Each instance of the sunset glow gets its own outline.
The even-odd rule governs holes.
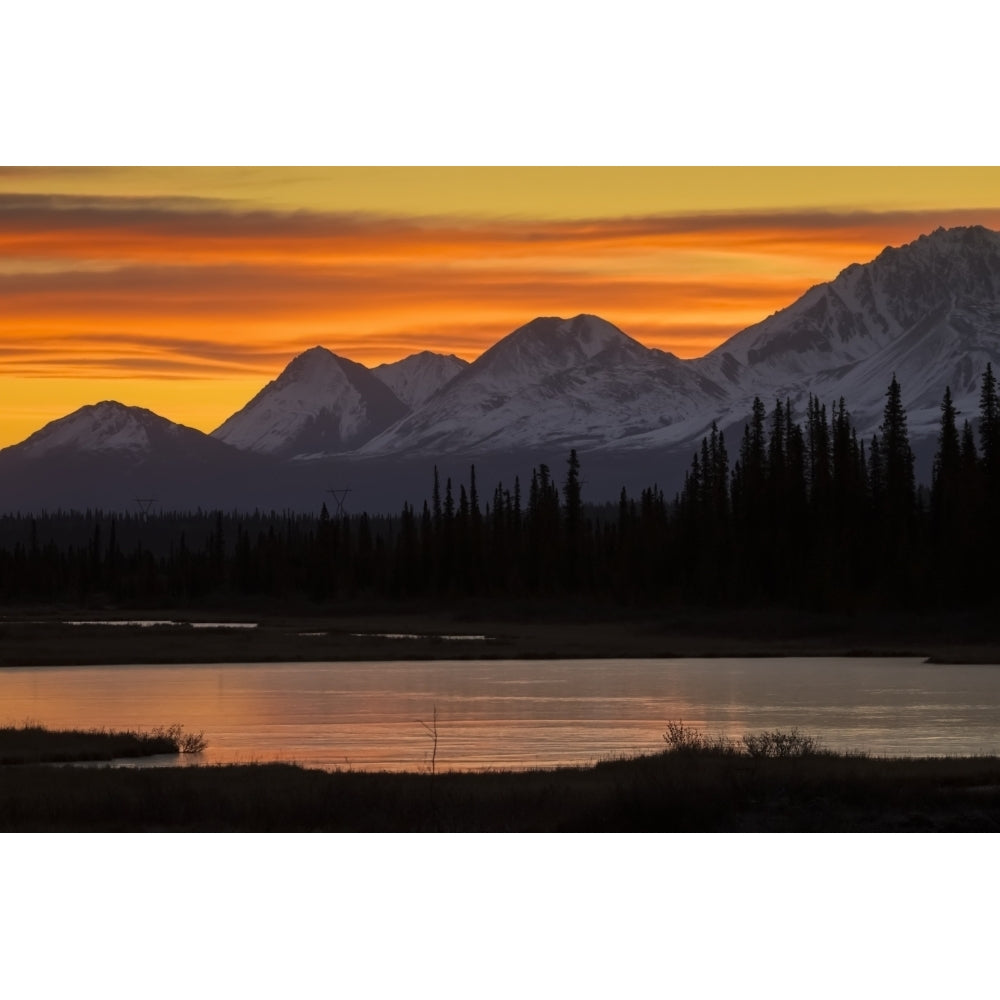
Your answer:
[[[599,314],[648,346],[693,358],[801,296],[810,286],[940,226],[978,224],[1000,229],[1000,168],[411,168],[182,168],[0,169],[0,447],[16,443],[47,422],[102,397],[148,407],[166,417],[209,432],[243,404],[296,354],[318,343],[369,367],[427,349],[473,360],[498,339],[538,315]]]

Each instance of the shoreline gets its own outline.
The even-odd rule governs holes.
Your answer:
[[[936,664],[1000,664],[1000,632],[985,616],[832,618],[776,611],[723,613],[594,613],[541,608],[531,610],[491,609],[339,610],[335,613],[273,614],[244,608],[216,609],[202,613],[128,609],[10,609],[0,620],[0,667],[23,667],[191,663],[525,659],[564,659],[870,656],[917,657]],[[144,626],[121,623],[139,620],[162,623]]]
[[[23,766],[0,769],[0,831],[41,832],[537,832],[983,832],[1000,830],[1000,759],[993,757],[904,759],[821,753],[807,756],[754,758],[708,750],[664,753],[599,763],[595,766],[519,772],[444,772],[433,774],[312,770],[288,764],[258,764],[152,769]]]

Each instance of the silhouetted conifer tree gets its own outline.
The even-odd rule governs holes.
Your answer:
[[[957,511],[959,493],[961,489],[961,447],[956,421],[956,413],[952,399],[950,387],[946,387],[941,406],[941,421],[936,452],[933,463],[931,491],[931,512],[932,526],[937,537],[951,533]]]
[[[993,373],[991,363],[987,363],[981,384],[979,415],[979,432],[982,461],[985,498],[988,508],[995,512],[1000,501],[1000,399],[998,395],[996,378]]]

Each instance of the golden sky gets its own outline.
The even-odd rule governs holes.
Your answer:
[[[501,337],[538,315],[598,314],[647,345],[695,358],[854,263],[942,226],[980,224],[1000,229],[1000,168],[639,167],[45,168],[0,168],[0,447],[18,442],[46,423],[82,405],[111,397],[209,432],[241,407],[297,353],[317,344],[369,366],[427,349],[473,359]]]

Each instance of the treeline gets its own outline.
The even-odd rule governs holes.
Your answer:
[[[687,574],[683,589],[710,602],[772,601],[820,610],[958,608],[993,602],[998,593],[997,566],[993,554],[995,514],[1000,496],[1000,404],[992,368],[988,364],[981,383],[978,445],[974,429],[967,419],[959,429],[950,390],[945,390],[930,489],[917,487],[900,386],[894,377],[888,389],[881,428],[866,444],[858,436],[842,398],[829,415],[818,399],[810,398],[803,423],[796,422],[788,402],[777,401],[769,415],[756,399],[731,470],[722,436],[714,427],[694,459],[674,508],[662,511],[679,547],[673,551]]]
[[[430,499],[393,517],[331,517],[325,505],[317,516],[230,512],[113,516],[99,512],[0,518],[0,598],[6,602],[115,602],[125,605],[195,606],[258,599],[325,604],[350,600],[441,601],[463,597],[505,599],[577,596],[626,604],[689,603],[722,607],[765,603],[825,611],[983,607],[998,597],[997,567],[993,554],[994,513],[1000,500],[1000,407],[995,376],[989,364],[982,378],[978,427],[959,425],[949,390],[945,393],[931,485],[918,488],[899,383],[888,387],[882,425],[869,441],[860,440],[842,398],[831,410],[813,397],[800,421],[788,401],[777,400],[770,412],[756,399],[732,461],[723,434],[714,425],[695,454],[680,492],[669,500],[656,485],[606,506],[584,504],[581,466],[574,450],[558,478],[546,464],[535,468],[526,483],[498,484],[483,496],[472,466],[467,483],[440,482],[435,468]]]

